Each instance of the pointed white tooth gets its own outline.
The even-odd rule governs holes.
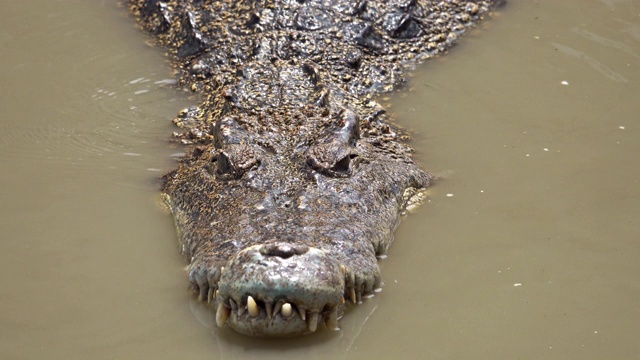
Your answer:
[[[298,312],[300,316],[300,317],[304,322],[306,319],[306,310],[301,307],[298,306]]]
[[[277,316],[280,311],[281,311],[283,303],[282,301],[278,301],[277,303],[276,301],[273,312],[273,316]]]
[[[217,310],[216,315],[216,322],[217,326],[221,328],[225,326],[225,324],[228,319],[231,312],[231,309],[228,308],[221,303],[220,303]]]
[[[205,285],[200,285],[199,292],[198,300],[201,301],[205,301],[207,298],[208,291],[208,287],[203,286]]]
[[[260,309],[254,299],[250,296],[248,296],[247,301],[247,306],[250,316],[255,318],[256,317],[259,315],[260,311]]]
[[[355,304],[357,303],[357,299],[355,290],[356,289],[352,288],[350,290],[350,298],[353,304]]]
[[[341,330],[338,326],[338,322],[337,318],[338,314],[338,309],[337,307],[332,310],[323,314],[325,325],[328,329],[336,331]]]
[[[207,302],[210,303],[212,302],[214,293],[214,288],[212,287],[210,287],[208,293],[207,298]]]
[[[267,315],[268,318],[271,319],[273,318],[273,303],[269,302],[265,302],[265,308]]]
[[[309,331],[311,332],[315,332],[317,328],[319,316],[318,312],[314,311],[310,311],[308,312],[307,321],[307,326]]]
[[[346,269],[345,265],[341,264],[343,265],[340,265],[340,270],[343,275],[347,274],[346,273]]]
[[[293,311],[292,307],[290,303],[284,303],[282,306],[281,312],[283,317],[287,318],[292,315],[292,311]]]

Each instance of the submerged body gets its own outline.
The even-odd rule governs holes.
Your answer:
[[[185,131],[176,135],[189,149],[177,169],[164,177],[163,194],[175,217],[183,255],[188,259],[190,287],[204,300],[214,303],[218,326],[228,325],[242,333],[260,336],[287,336],[314,332],[321,325],[334,330],[347,302],[357,303],[380,288],[381,279],[376,257],[385,254],[403,210],[410,203],[417,203],[432,178],[415,164],[399,130],[390,124],[383,108],[372,98],[403,83],[403,74],[418,62],[446,50],[462,32],[490,8],[492,1],[326,1],[185,1],[131,0],[132,10],[144,27],[169,49],[182,85],[204,96],[203,104],[182,111],[174,122]]]

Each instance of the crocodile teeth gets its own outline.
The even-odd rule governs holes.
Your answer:
[[[275,316],[279,313],[280,313],[283,303],[282,301],[277,301],[274,307],[273,314],[273,316]]]
[[[314,311],[309,311],[307,318],[307,326],[309,331],[311,332],[315,332],[317,328],[319,316],[318,312]]]
[[[284,303],[282,306],[281,313],[283,317],[287,318],[292,315],[293,310],[291,304],[289,303]]]
[[[208,303],[211,303],[214,297],[214,294],[215,292],[213,287],[210,287],[208,291],[207,300]]]
[[[199,294],[198,299],[200,301],[205,301],[207,298],[208,291],[207,287],[203,286],[200,286],[199,290]]]
[[[236,302],[232,299],[229,299],[229,301],[231,308],[233,311],[237,310],[238,307]]]
[[[382,282],[381,277],[379,273],[376,273],[374,279],[374,283],[373,287],[374,291],[382,286]]]
[[[331,330],[337,331],[339,330],[337,317],[338,315],[338,311],[337,307],[332,310],[323,314],[324,321],[327,328]]]
[[[265,308],[267,315],[267,316],[269,319],[273,318],[273,303],[269,302],[265,302]]]
[[[354,288],[351,288],[350,291],[350,298],[353,304],[356,304],[357,302],[356,292]]]
[[[250,316],[255,318],[256,317],[259,315],[260,311],[260,310],[257,304],[254,299],[250,296],[248,296],[247,301],[247,306]]]
[[[225,326],[225,324],[229,317],[231,312],[231,309],[225,306],[221,303],[220,303],[217,310],[216,315],[216,322],[217,326],[221,328]]]
[[[238,309],[238,316],[242,316],[247,310],[247,307],[243,306],[239,306]]]
[[[306,319],[306,310],[301,307],[298,307],[298,312],[300,316],[300,317],[304,322]]]

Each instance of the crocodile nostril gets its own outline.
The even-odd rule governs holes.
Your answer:
[[[282,243],[278,244],[268,244],[264,246],[260,249],[260,254],[267,256],[276,256],[285,259],[289,258],[295,255],[300,255],[304,254],[309,250],[308,246],[300,244],[295,244]]]
[[[296,254],[294,248],[288,245],[282,245],[280,246],[276,246],[274,250],[271,255],[280,257],[284,259],[286,259]]]

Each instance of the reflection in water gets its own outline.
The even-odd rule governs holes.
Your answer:
[[[92,167],[96,161],[111,153],[116,153],[125,156],[148,155],[131,152],[139,143],[156,142],[168,137],[149,127],[146,108],[153,106],[157,98],[146,99],[134,98],[142,92],[154,91],[159,92],[168,84],[173,84],[176,80],[161,79],[134,87],[125,78],[118,83],[109,78],[111,88],[117,88],[119,92],[97,88],[93,94],[81,92],[65,93],[60,103],[66,105],[53,104],[39,109],[31,107],[30,112],[40,111],[32,121],[15,126],[15,120],[0,124],[0,146],[6,154],[28,158],[44,158],[49,163],[69,168]],[[98,123],[93,112],[101,114],[104,120]],[[74,86],[91,86],[91,84],[74,84]],[[25,104],[32,99],[22,99]],[[121,163],[108,165],[121,166]],[[96,82],[104,83],[96,78]]]
[[[639,3],[632,1],[601,1],[586,5],[580,0],[511,1],[492,19],[467,36],[448,55],[429,61],[409,83],[411,88],[390,101],[399,124],[412,131],[417,156],[427,169],[445,176],[430,192],[430,201],[400,225],[387,259],[380,261],[385,285],[381,294],[354,308],[340,321],[341,331],[276,341],[249,338],[210,327],[214,314],[188,294],[171,217],[156,208],[158,176],[171,168],[184,149],[167,141],[173,129],[170,120],[179,109],[198,102],[173,89],[173,76],[160,51],[146,46],[144,37],[124,11],[110,2],[42,0],[0,2],[0,187],[0,230],[0,359],[126,358],[361,359],[406,357],[443,359],[549,358],[568,359],[635,358],[640,351],[635,335],[640,331],[640,273],[638,239],[640,232],[640,169],[637,165],[640,108]]]
[[[215,335],[218,358],[222,360],[243,359],[250,355],[264,359],[282,359],[283,353],[290,352],[294,358],[299,350],[304,352],[306,359],[327,359],[327,350],[323,345],[330,345],[333,349],[331,358],[338,359],[352,359],[352,350],[356,345],[359,337],[368,320],[372,317],[378,307],[378,303],[363,307],[360,315],[351,321],[341,321],[341,329],[335,332],[329,331],[320,332],[314,336],[310,336],[300,339],[262,339],[248,338],[243,335],[237,334],[226,329],[218,329],[215,324],[215,310],[208,304],[192,299],[190,303],[190,309],[194,317],[199,321],[201,325],[210,330]],[[251,349],[247,349],[247,342],[251,343]]]

